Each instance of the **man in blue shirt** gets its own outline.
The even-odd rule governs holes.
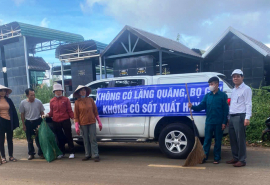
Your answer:
[[[215,142],[214,151],[214,164],[219,164],[219,162],[221,158],[221,147],[223,134],[223,130],[226,128],[228,112],[229,112],[229,108],[227,100],[227,96],[226,93],[220,91],[218,87],[219,87],[219,78],[217,77],[213,77],[208,80],[209,86],[209,90],[212,91],[205,95],[202,101],[198,106],[194,106],[190,103],[189,103],[188,107],[195,111],[199,111],[206,110],[205,136],[203,147],[205,152],[206,157],[203,162],[205,162],[208,158],[209,153],[211,145],[212,138],[214,133]]]

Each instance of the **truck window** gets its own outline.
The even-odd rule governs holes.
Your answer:
[[[144,85],[144,83],[145,83],[143,79],[128,79],[126,80],[116,80],[114,83],[114,87],[124,87],[133,86],[137,86]]]
[[[173,84],[188,83],[203,82],[207,82],[208,80],[208,78],[204,75],[194,75],[178,76],[170,76],[163,75],[158,78],[158,84]]]
[[[109,81],[104,81],[106,82],[101,82],[93,84],[89,86],[91,88],[91,92],[90,97],[91,97],[95,100],[96,99],[97,89],[102,88],[107,88],[109,85]]]
[[[226,77],[222,75],[218,75],[219,79],[220,77],[224,83],[231,89],[234,88],[225,80],[226,78]]]

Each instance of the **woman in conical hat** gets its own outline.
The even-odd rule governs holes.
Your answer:
[[[19,121],[16,109],[12,101],[8,96],[8,95],[12,93],[12,90],[2,85],[0,85],[0,150],[2,158],[0,164],[2,163],[3,164],[7,163],[5,152],[4,144],[5,142],[5,133],[7,137],[7,140],[9,157],[9,161],[15,162],[18,160],[13,157],[13,130],[19,127]]]
[[[93,157],[95,162],[99,162],[100,161],[98,149],[98,146],[96,138],[96,119],[98,122],[100,132],[102,128],[102,124],[99,117],[96,105],[93,99],[89,97],[88,97],[91,92],[91,88],[81,85],[79,85],[73,94],[74,99],[75,98],[79,98],[75,102],[74,112],[75,126],[77,134],[80,135],[80,129],[81,129],[84,142],[85,152],[85,156],[86,157],[81,160],[86,161]]]

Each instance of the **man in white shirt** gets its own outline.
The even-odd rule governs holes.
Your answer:
[[[225,162],[228,164],[233,164],[234,167],[241,167],[246,165],[246,128],[250,123],[250,119],[252,112],[252,91],[250,87],[246,85],[243,81],[244,78],[243,73],[240,69],[233,70],[232,76],[233,82],[235,85],[234,89],[232,90],[231,99],[230,109],[229,114],[230,114],[229,127],[229,131],[230,141],[233,158],[232,160]]]

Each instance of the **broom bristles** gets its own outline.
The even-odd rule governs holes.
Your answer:
[[[189,154],[183,166],[194,166],[198,164],[201,164],[206,156],[205,155],[202,144],[201,143],[198,137],[196,135],[195,140],[195,142],[192,150]]]

